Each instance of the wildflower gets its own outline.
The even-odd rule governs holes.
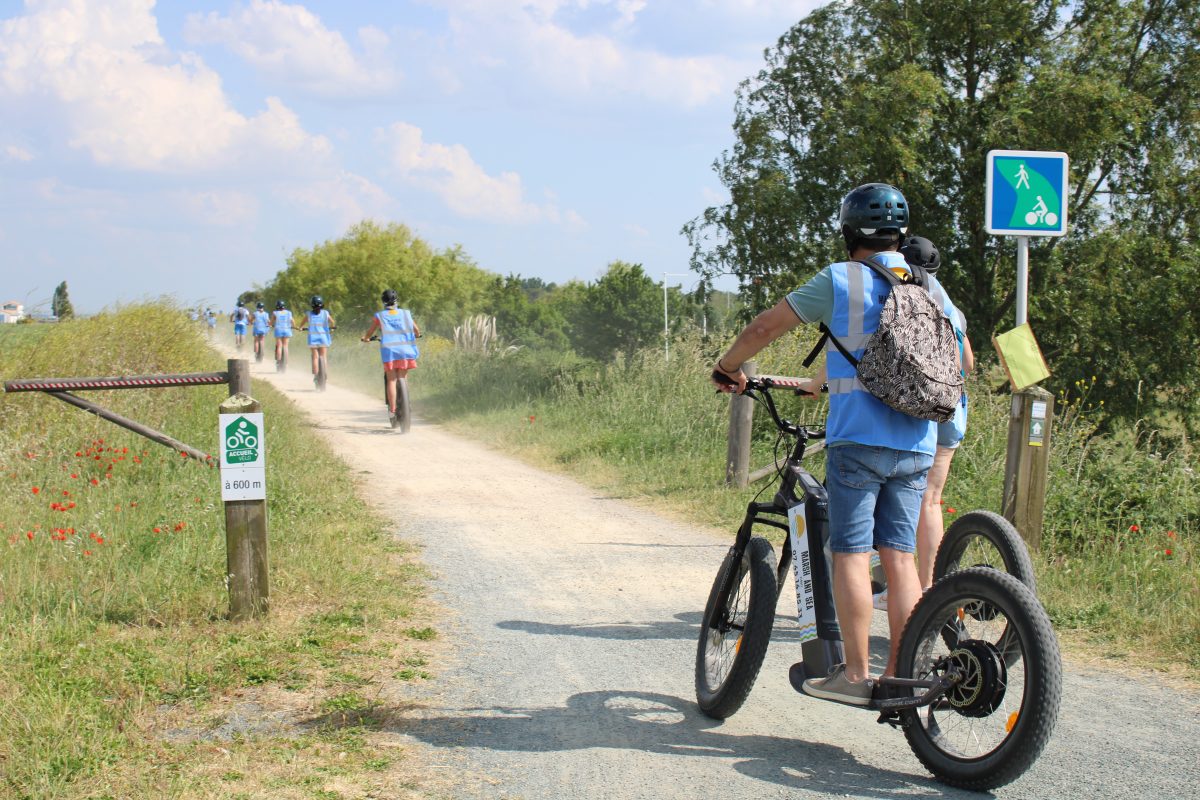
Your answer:
[[[36,495],[40,493],[40,488],[36,486],[35,486],[33,487],[32,488],[32,492],[35,496]]]
[[[157,533],[161,533],[161,528],[157,526],[153,528],[153,532],[157,534]]]
[[[1139,531],[1140,529],[1138,525],[1134,524],[1133,524],[1129,526],[1129,531],[1135,533]]]
[[[89,556],[93,555],[92,551],[90,550],[86,550],[86,548],[83,552],[84,556]]]
[[[137,507],[137,502],[131,502],[129,503],[130,507]]]
[[[1168,530],[1166,534],[1168,538],[1173,539],[1177,538],[1177,533],[1173,530]]]
[[[947,514],[954,514],[956,513],[956,509],[952,507],[947,506],[945,510]]]
[[[99,484],[99,480],[93,477],[90,481],[91,485],[96,486],[100,485]]]
[[[28,540],[32,540],[34,537],[34,532],[32,531],[26,531],[26,536]]]
[[[178,522],[174,527],[174,531],[178,532],[182,530],[186,527],[186,522]]]
[[[1173,550],[1168,548],[1164,550],[1164,554],[1168,557],[1171,557],[1173,554]]]
[[[76,451],[75,454],[76,457],[82,457],[83,454],[82,451]]]
[[[71,473],[70,477],[74,479],[74,478],[78,478],[78,474],[76,473]]]
[[[180,456],[183,458],[187,458],[188,456],[188,454],[184,451],[180,451]]]
[[[530,415],[529,418],[529,423],[532,424],[535,422],[535,415]]]
[[[76,503],[75,501],[71,501],[66,505],[66,509],[72,509],[76,507]]]
[[[63,489],[62,494],[65,498],[70,496],[70,492],[68,490],[64,490]]]

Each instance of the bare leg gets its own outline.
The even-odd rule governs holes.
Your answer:
[[[900,638],[908,618],[921,595],[921,588],[912,554],[881,546],[879,550],[880,560],[888,580],[888,614],[890,643],[888,663],[883,674],[888,677],[894,675],[897,661]],[[863,577],[869,584],[869,575]],[[869,601],[869,589],[867,596]]]
[[[385,369],[386,383],[386,398],[389,411],[393,416],[397,413],[397,382],[399,375],[399,371],[392,369]]]
[[[853,682],[860,682],[869,676],[869,632],[873,610],[869,571],[870,553],[834,553],[834,578],[833,583],[835,607],[843,638],[846,662],[846,678]]]
[[[944,533],[944,524],[941,505],[943,491],[948,475],[955,450],[939,446],[927,476],[927,487],[922,499],[920,515],[917,526],[916,537],[920,583],[922,589],[928,589],[933,581],[933,571],[936,554]]]
[[[319,368],[320,348],[313,347],[315,348],[310,348],[311,358],[312,372],[313,376],[317,375]]]

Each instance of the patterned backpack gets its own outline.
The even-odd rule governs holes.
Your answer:
[[[913,276],[907,280],[899,278],[890,270],[871,261],[859,261],[885,278],[891,287],[881,312],[878,328],[870,337],[860,359],[856,359],[822,322],[822,337],[803,364],[808,367],[828,338],[848,361],[856,368],[858,379],[866,390],[891,408],[914,417],[940,422],[951,420],[964,389],[957,342],[952,323],[928,292],[928,273],[920,266],[909,266]]]

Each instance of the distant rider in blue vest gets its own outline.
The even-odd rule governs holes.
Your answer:
[[[330,312],[324,308],[323,298],[319,295],[313,295],[310,301],[311,310],[307,315],[303,329],[308,331],[308,343],[312,357],[312,368],[314,383],[318,390],[324,390],[324,377],[327,373],[327,354],[332,342],[331,333],[336,324]]]
[[[284,300],[278,300],[275,305],[275,309],[270,318],[270,323],[273,328],[275,339],[275,359],[277,372],[286,372],[288,346],[293,333],[293,317]]]
[[[264,302],[258,301],[256,304],[256,309],[253,315],[252,328],[252,333],[254,337],[254,352],[256,362],[261,362],[264,356],[263,351],[264,338],[270,327],[270,315],[265,309]]]
[[[398,295],[393,289],[383,291],[381,298],[384,308],[375,314],[366,333],[361,337],[364,342],[368,341],[376,331],[380,331],[381,355],[386,381],[386,398],[393,425],[397,423],[397,381],[406,376],[408,371],[416,367],[419,351],[415,340],[422,335],[409,310],[397,307]]]
[[[237,299],[234,311],[230,314],[230,319],[234,326],[234,331],[235,343],[238,350],[242,348],[250,317],[248,310],[244,307],[244,303],[241,299]]]
[[[871,550],[877,549],[889,583],[888,616],[892,643],[884,675],[894,675],[900,634],[922,591],[914,558],[916,528],[927,476],[936,448],[937,424],[895,411],[867,392],[857,380],[854,366],[829,341],[826,351],[829,396],[826,479],[829,502],[830,547],[834,561],[833,593],[847,661],[825,677],[804,681],[805,694],[857,706],[870,705],[874,686],[868,670],[869,631],[873,612],[870,570]],[[909,223],[909,207],[901,191],[887,184],[873,183],[856,187],[843,199],[838,220],[850,259],[826,266],[804,285],[752,321],[717,362],[715,369],[733,380],[735,387],[717,385],[720,390],[744,392],[747,381],[741,364],[800,323],[824,323],[857,357],[878,325],[883,302],[891,291],[888,282],[871,268],[856,262],[868,258],[902,276],[910,272],[898,249]],[[931,294],[940,293],[947,316],[953,308],[934,277],[929,277]]]

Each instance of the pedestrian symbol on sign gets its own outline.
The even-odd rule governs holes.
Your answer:
[[[257,426],[244,417],[239,417],[225,428],[224,434],[226,453],[225,461],[230,464],[254,462],[258,460],[259,432]]]

